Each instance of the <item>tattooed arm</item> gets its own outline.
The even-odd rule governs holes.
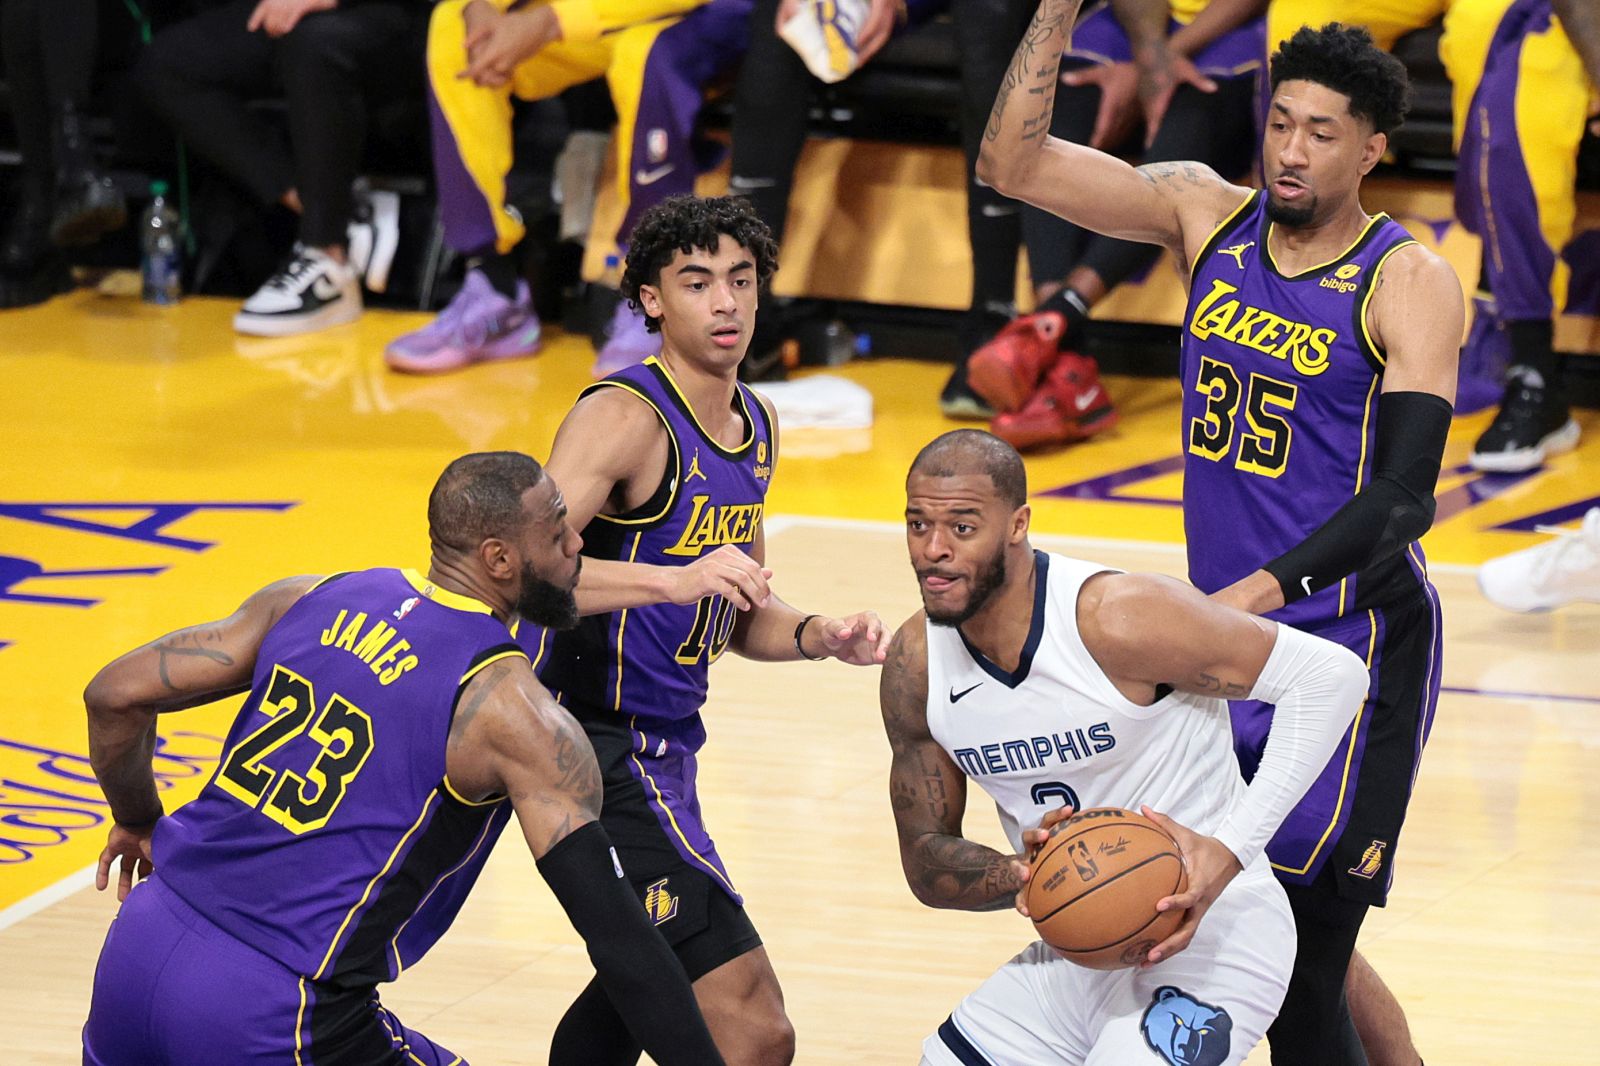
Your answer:
[[[1250,193],[1225,181],[1209,168],[1199,163],[1159,163],[1136,169],[1108,154],[1049,136],[1060,62],[1080,0],[1044,0],[1014,55],[995,102],[976,164],[978,177],[1007,196],[1020,199],[1102,234],[1166,246],[1187,263],[1214,227]]]
[[[461,693],[447,744],[447,776],[455,794],[474,802],[505,795],[510,801],[539,870],[587,947],[601,985],[639,1043],[661,1066],[698,1066],[721,1063],[683,967],[646,914],[599,819],[604,786],[592,747],[577,721],[539,685],[526,658],[519,656],[501,659],[480,672]]]
[[[117,823],[125,827],[147,826],[162,814],[151,767],[157,714],[201,705],[248,689],[259,648],[268,630],[294,602],[319,580],[311,576],[281,580],[256,592],[226,619],[181,629],[124,655],[100,670],[84,691],[91,763]]]
[[[966,790],[965,777],[929,732],[926,716],[927,686],[927,653],[924,615],[920,612],[905,623],[894,637],[880,680],[880,705],[892,753],[890,792],[904,871],[913,895],[928,907],[971,910],[991,910],[1009,908],[1022,884],[1022,863],[1014,855],[1006,855],[961,837]]]

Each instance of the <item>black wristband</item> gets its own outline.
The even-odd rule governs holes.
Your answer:
[[[806,626],[811,621],[820,616],[816,614],[805,615],[795,629],[794,642],[796,650],[800,657],[809,661],[823,661],[828,655],[813,657],[805,653],[802,642],[802,636]]]

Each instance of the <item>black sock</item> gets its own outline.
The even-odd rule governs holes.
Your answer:
[[[468,259],[468,268],[481,270],[494,288],[509,299],[516,301],[518,292],[519,275],[514,261],[511,256],[492,251],[474,256]]]
[[[1538,374],[1544,388],[1559,391],[1561,387],[1560,376],[1560,358],[1553,349],[1553,325],[1549,319],[1506,322],[1505,327],[1509,335],[1512,367],[1526,368]]]
[[[1038,306],[1039,312],[1052,311],[1064,315],[1066,325],[1058,341],[1058,347],[1064,350],[1073,347],[1089,317],[1089,307],[1079,294],[1067,287],[1062,288]]]

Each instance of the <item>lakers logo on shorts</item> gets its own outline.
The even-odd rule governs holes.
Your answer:
[[[1370,880],[1377,874],[1382,864],[1383,852],[1387,845],[1385,841],[1374,839],[1364,851],[1358,863],[1347,871],[1350,875]]]
[[[1231,1042],[1232,1021],[1226,1010],[1201,1002],[1174,986],[1163,986],[1157,989],[1141,1020],[1141,1030],[1148,1047],[1171,1066],[1217,1066],[1227,1060]]]
[[[664,878],[648,886],[646,891],[644,904],[648,915],[654,924],[658,926],[675,917],[679,908],[679,899],[670,893],[667,887],[669,878]]]

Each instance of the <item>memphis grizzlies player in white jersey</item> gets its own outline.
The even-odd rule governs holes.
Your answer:
[[[1031,548],[1024,466],[1013,448],[987,433],[964,429],[943,435],[920,452],[907,479],[907,541],[925,605],[896,634],[882,677],[881,706],[893,754],[891,794],[906,878],[917,899],[932,907],[980,910],[1020,906],[1027,857],[1068,807],[1116,806],[1143,810],[1173,833],[1184,855],[1190,889],[1157,905],[1188,910],[1180,926],[1135,968],[1107,972],[1082,968],[1036,940],[965,999],[922,1047],[930,1066],[1042,1066],[1046,1064],[1212,1066],[1242,1062],[1278,1013],[1296,950],[1293,917],[1262,849],[1326,761],[1363,699],[1369,677],[1357,656],[1331,642],[1222,606],[1174,578],[1122,573]],[[1278,705],[1260,770],[1247,787],[1234,756],[1226,698],[1248,695]],[[968,777],[995,800],[1015,854],[1003,854],[961,836]]]

